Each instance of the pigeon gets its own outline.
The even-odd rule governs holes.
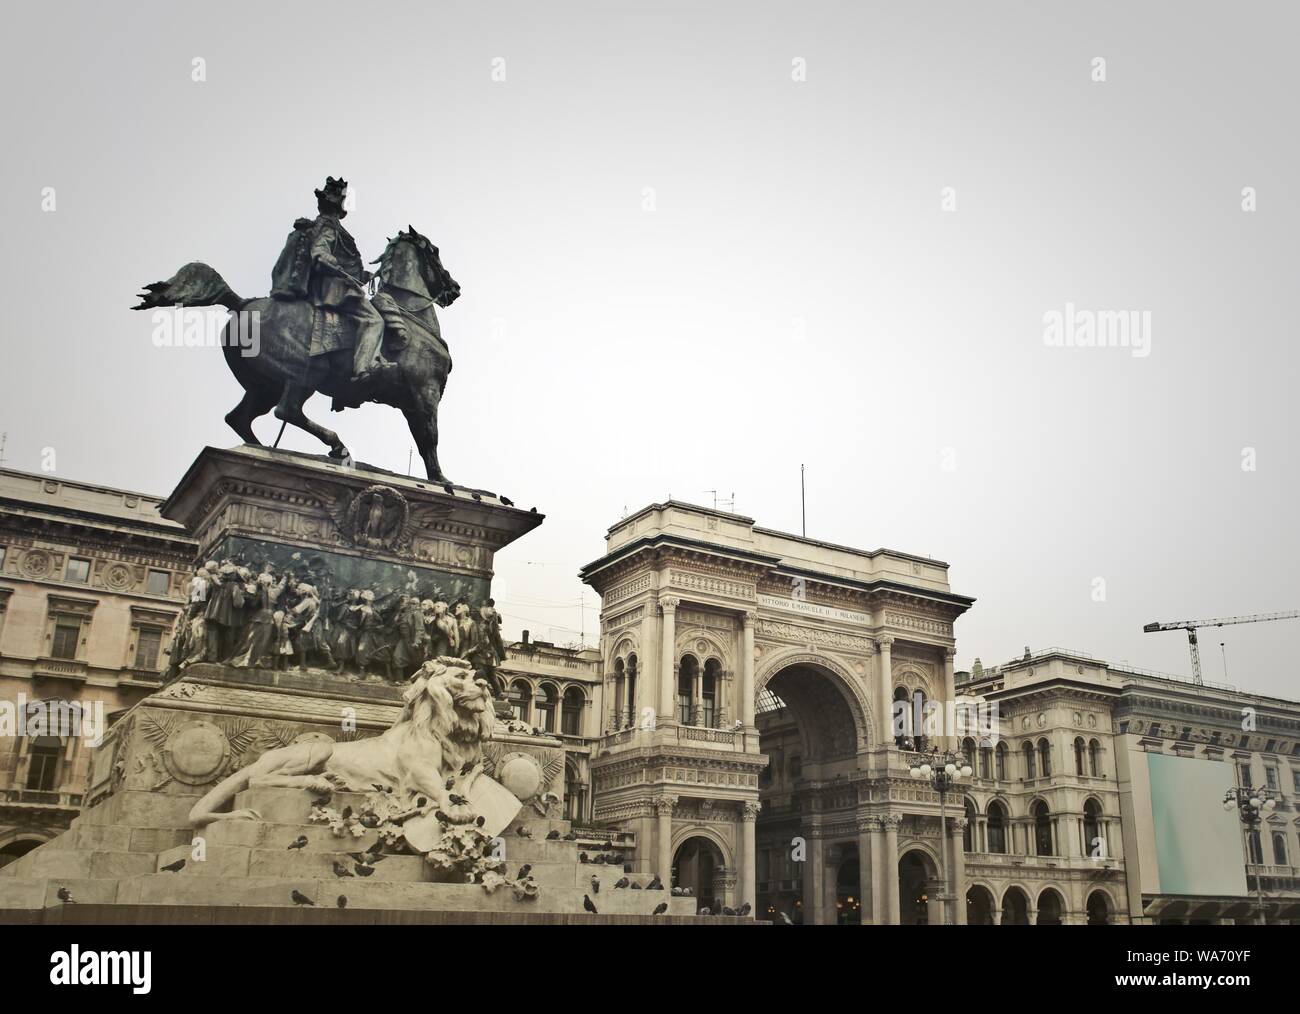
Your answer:
[[[383,839],[379,838],[369,847],[365,851],[367,855],[378,857],[382,851],[383,847]]]
[[[722,914],[726,916],[734,916],[737,914],[736,911],[728,906],[723,906],[722,910]]]
[[[75,903],[70,891],[65,887],[61,886],[57,892],[57,896],[61,902],[66,904],[71,903]]]
[[[351,877],[353,876],[352,872],[343,864],[337,860],[332,863],[332,868],[335,875],[340,878]]]
[[[182,858],[161,867],[161,871],[176,873],[183,869],[186,864],[186,860]]]
[[[415,803],[417,807],[422,809],[428,805],[428,798],[425,796],[420,796],[416,799]]]
[[[663,890],[663,884],[658,874],[655,874],[650,882],[646,885],[646,889],[651,890]]]
[[[594,914],[598,914],[597,908],[588,895],[584,894],[583,906],[585,911]]]
[[[309,842],[308,836],[301,835],[287,846],[287,850],[300,850],[306,847]]]
[[[560,837],[560,833],[556,828],[547,833],[546,840],[551,841],[558,840]]]
[[[474,765],[474,761],[467,761],[462,766],[459,773],[462,777],[470,773],[473,769]]]
[[[521,880],[528,876],[532,869],[531,864],[525,864],[519,869],[516,880]]]
[[[446,813],[439,809],[434,812],[435,819],[441,824],[445,825],[451,823],[450,818]]]
[[[291,898],[295,905],[303,905],[314,906],[314,902],[309,898],[302,894],[294,888],[291,892]]]
[[[744,902],[739,908],[736,913],[738,915],[742,917],[748,916],[752,909],[752,905],[748,902]]]
[[[623,872],[629,874],[634,872],[633,868],[634,864],[630,863],[623,863]]]
[[[498,498],[502,504],[509,507],[513,507],[514,505],[513,501],[512,501],[503,495]]]
[[[485,818],[483,815],[479,815],[474,822],[477,827],[482,828],[485,824]]]
[[[784,925],[794,925],[788,914],[783,911],[778,913]]]
[[[530,513],[536,514],[538,512],[536,507],[532,507],[531,509],[530,507]]]
[[[613,849],[613,844],[612,840],[607,839],[600,846],[603,850],[608,851]]]
[[[449,791],[454,787],[456,779],[455,776],[452,776],[447,779],[445,783],[445,789]]]
[[[452,805],[461,806],[470,804],[468,799],[460,795],[453,793],[449,793],[448,798],[449,801]]]
[[[678,887],[673,887],[671,890],[671,895],[674,897],[681,897],[686,895],[682,888]]]
[[[668,902],[662,902],[656,906],[651,915],[659,916],[667,912],[668,908]]]
[[[586,864],[590,861],[586,852],[579,852],[579,860],[581,864]]]
[[[600,885],[600,881],[596,875],[592,875],[590,882],[591,884],[593,893],[599,893]]]
[[[576,841],[579,837],[576,831],[571,831],[564,835],[563,838],[564,841]]]
[[[354,867],[356,874],[361,877],[368,877],[374,874],[374,867],[360,863],[356,863]]]
[[[352,816],[353,812],[353,808],[349,805],[344,807],[343,811],[341,813],[342,819],[346,821]]]
[[[531,829],[521,825],[516,831],[518,836],[531,839],[533,836]]]
[[[614,889],[624,889],[628,888],[630,881],[628,877],[624,876],[614,883]]]
[[[697,913],[698,916],[709,916],[713,914],[711,910],[707,907],[700,907]]]
[[[443,487],[444,492],[450,495],[454,495],[454,487],[449,483],[444,483],[442,489]]]
[[[476,492],[470,494],[475,501],[482,501],[482,495]]]
[[[345,895],[340,895],[337,899],[337,907],[341,909],[346,908],[347,904],[347,899]]]
[[[642,890],[643,886],[638,882],[632,882],[630,889],[635,890]]]

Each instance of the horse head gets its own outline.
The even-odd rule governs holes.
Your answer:
[[[409,226],[390,239],[384,252],[374,263],[380,264],[376,273],[382,285],[390,286],[432,299],[437,305],[446,308],[460,296],[460,287],[441,263],[438,248],[427,238]]]

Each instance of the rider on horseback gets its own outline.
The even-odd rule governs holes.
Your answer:
[[[317,189],[318,215],[315,220],[299,218],[273,270],[271,296],[281,299],[309,298],[316,310],[310,345],[311,355],[324,354],[345,346],[347,328],[330,329],[325,318],[331,313],[354,323],[356,332],[352,380],[362,382],[393,366],[379,354],[386,323],[399,337],[406,333],[397,308],[389,300],[370,302],[364,286],[373,276],[364,266],[354,239],[342,224],[348,182],[328,176],[324,189]]]

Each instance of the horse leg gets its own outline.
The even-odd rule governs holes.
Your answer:
[[[275,406],[280,395],[276,387],[258,386],[247,389],[239,404],[225,416],[225,420],[247,445],[262,446],[251,427],[252,421],[268,412]]]
[[[437,452],[438,436],[437,409],[440,398],[440,390],[419,392],[414,401],[412,407],[403,409],[410,431],[420,456],[425,465],[427,478],[435,482],[447,482],[446,476],[442,472],[439,464]]]
[[[316,437],[330,447],[329,457],[337,459],[346,459],[351,456],[335,432],[308,419],[302,411],[303,405],[312,392],[310,388],[302,385],[288,384],[285,388],[274,411],[276,418],[291,423]]]

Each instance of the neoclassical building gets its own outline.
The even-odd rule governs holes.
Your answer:
[[[606,554],[583,569],[580,576],[600,594],[605,721],[591,764],[594,820],[635,836],[638,865],[694,890],[704,904],[753,904],[758,917],[806,923],[937,924],[946,918],[958,924],[1091,924],[1255,921],[1262,906],[1270,922],[1300,922],[1297,803],[1300,798],[1300,705],[1108,664],[1078,652],[1034,652],[997,668],[954,673],[954,622],[974,601],[950,590],[945,563],[888,550],[862,551],[756,527],[750,518],[671,501],[646,507],[608,530]],[[1270,789],[1279,803],[1260,829],[1240,828],[1244,872],[1240,892],[1214,895],[1162,892],[1157,872],[1155,801],[1139,791],[1149,759],[1155,756],[1233,763],[1219,778]],[[973,772],[941,800],[930,784],[910,775],[920,750],[936,746],[961,753]],[[984,717],[968,729],[952,722],[956,703]],[[1221,796],[1189,802],[1219,808]],[[1244,712],[1255,726],[1242,732]]]
[[[581,570],[581,577],[601,595],[601,647],[613,720],[592,765],[595,820],[635,832],[639,865],[694,889],[704,902],[754,905],[758,914],[790,910],[797,922],[835,923],[840,889],[851,880],[850,903],[876,923],[900,921],[899,863],[914,864],[927,884],[934,881],[943,849],[960,866],[960,821],[950,821],[948,837],[940,835],[938,797],[908,777],[905,757],[894,744],[893,701],[946,702],[955,698],[953,623],[974,601],[951,591],[944,562],[888,550],[862,551],[756,527],[750,518],[671,501],[640,509],[607,531],[607,553]]]
[[[181,613],[195,548],[180,527],[157,514],[161,498],[44,475],[0,469],[0,701],[48,709],[102,705],[106,717],[130,706],[160,687],[175,618]],[[91,750],[77,735],[0,736],[0,866],[63,831],[80,808]]]

